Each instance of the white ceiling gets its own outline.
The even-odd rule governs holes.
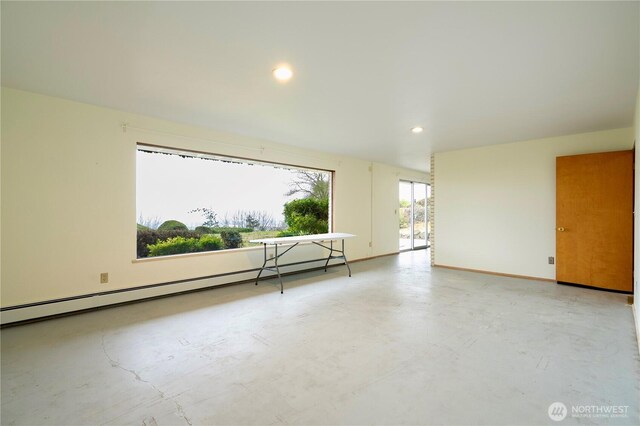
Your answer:
[[[608,2],[509,3],[335,2],[255,2],[134,2],[1,3],[2,85],[324,151],[339,153],[427,171],[429,153],[468,147],[628,126],[632,125],[639,71],[639,4]],[[296,75],[286,86],[273,81],[271,69],[281,61],[293,65]],[[425,132],[417,136],[408,131],[415,125],[425,126]]]

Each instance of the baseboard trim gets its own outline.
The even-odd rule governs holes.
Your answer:
[[[96,293],[74,296],[0,308],[0,328],[9,327],[83,313],[152,300],[202,291],[254,282],[259,268],[245,270],[147,285]],[[282,277],[308,272],[323,270],[326,258],[291,263],[280,265],[282,267],[296,267],[294,271],[281,272]],[[350,264],[399,254],[396,252],[351,260]],[[261,276],[260,282],[277,278],[275,273]],[[329,268],[344,267],[344,262],[327,265]],[[300,267],[310,263],[321,263],[322,266]],[[227,281],[234,274],[236,279],[232,281]]]
[[[498,276],[522,279],[541,281],[552,282],[556,282],[556,280],[552,279],[531,276],[511,274],[482,270],[467,268],[458,267],[446,265],[435,264],[432,266],[436,267],[454,270],[479,273]]]
[[[64,317],[127,305],[139,303],[192,293],[256,282],[254,278],[205,286],[192,289],[174,291],[167,293],[152,296],[140,297],[135,297],[130,300],[108,303],[102,305],[85,308],[70,310],[48,315],[34,317],[0,324],[0,329]],[[285,272],[281,272],[281,276],[285,277],[306,272],[311,272],[320,270],[324,270],[324,266],[320,266],[301,270]],[[262,276],[259,281],[261,282],[276,278],[278,277],[274,274]],[[59,301],[53,301],[51,302],[44,302],[34,306],[40,306],[48,304],[62,303]],[[328,265],[328,268],[332,268],[346,265],[343,263]],[[134,288],[129,291],[134,292],[139,288]],[[182,280],[179,282],[188,282],[192,280]],[[95,297],[97,296],[86,296],[81,298]],[[177,284],[174,282],[166,284]]]
[[[0,312],[4,312],[13,310],[58,303],[90,298],[117,294],[122,293],[126,293],[179,284],[188,283],[210,279],[219,278],[223,277],[248,273],[257,273],[261,268],[251,268],[253,269],[241,270],[231,272],[191,278],[139,286],[125,288],[95,293],[91,293],[63,298],[52,299],[36,302],[10,306],[0,308]],[[280,267],[287,267],[316,262],[321,262],[327,259],[314,259],[280,265]],[[272,275],[266,275],[267,278]],[[233,284],[236,282],[232,282],[228,284]]]

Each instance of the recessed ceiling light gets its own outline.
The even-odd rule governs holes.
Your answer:
[[[289,80],[293,76],[293,72],[290,67],[286,66],[282,65],[284,66],[279,66],[273,70],[273,74],[276,79],[280,81],[285,82]]]
[[[424,129],[423,128],[423,127],[418,126],[411,128],[411,132],[415,134],[422,133]]]

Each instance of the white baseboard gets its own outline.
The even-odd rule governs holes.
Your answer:
[[[3,325],[30,320],[113,305],[195,290],[248,281],[256,278],[257,272],[251,271],[228,275],[158,286],[126,290],[112,293],[81,296],[66,300],[46,301],[39,304],[34,304],[13,308],[5,308],[0,314],[0,324]],[[285,273],[308,271],[324,265],[323,261],[287,267]],[[274,277],[276,274],[263,274],[264,278]]]

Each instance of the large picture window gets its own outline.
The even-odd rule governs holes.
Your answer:
[[[247,247],[251,246],[250,240],[268,237],[312,234],[330,232],[332,172],[203,153],[138,144],[137,151],[136,199],[137,213],[137,257],[141,258]]]

